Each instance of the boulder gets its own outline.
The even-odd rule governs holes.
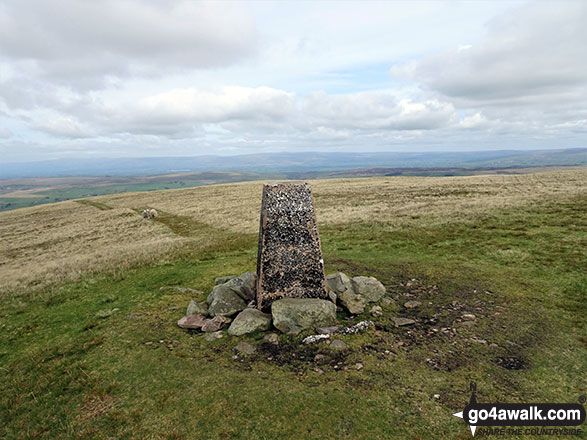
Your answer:
[[[329,347],[331,350],[338,351],[343,351],[349,349],[349,346],[343,341],[339,339],[335,339],[330,343]]]
[[[328,296],[329,300],[335,304],[336,304],[337,300],[337,295],[333,290],[327,289]]]
[[[282,332],[289,334],[297,334],[303,330],[334,325],[336,322],[336,307],[331,301],[312,298],[285,298],[272,302],[271,309],[274,326]]]
[[[204,302],[197,302],[193,300],[192,300],[187,307],[186,314],[186,316],[194,315],[195,314],[199,314],[203,316],[208,316],[208,305]]]
[[[328,291],[332,293],[334,298],[334,302],[337,301],[352,314],[360,314],[364,312],[365,307],[368,303],[380,301],[385,296],[385,288],[376,278],[372,277],[358,276],[351,279],[344,273],[340,272],[335,274],[326,275],[326,283]]]
[[[215,287],[209,296],[207,301],[209,305],[208,311],[211,316],[231,316],[246,308],[246,304],[242,297],[235,293],[231,288],[227,287],[226,284],[219,285]]]
[[[413,300],[411,300],[404,303],[404,307],[409,309],[413,309],[418,307],[421,306],[421,302]]]
[[[199,314],[191,314],[193,315],[185,316],[177,322],[178,326],[185,329],[200,329],[204,325],[205,321],[204,317]]]
[[[414,324],[416,321],[412,319],[400,317],[394,317],[392,319],[396,327],[397,327]]]
[[[214,287],[207,299],[207,303],[210,304],[218,292],[229,290],[233,292],[243,299],[247,303],[255,298],[256,278],[256,273],[252,272],[247,272],[239,277],[232,277],[225,282]]]
[[[341,304],[352,314],[362,314],[367,303],[366,299],[360,295],[355,294],[353,290],[350,289],[338,294],[338,299]]]
[[[220,330],[215,332],[206,333],[204,337],[205,337],[206,341],[213,341],[217,339],[223,338],[223,332]]]
[[[352,286],[354,293],[360,296],[366,300],[366,302],[377,302],[383,298],[386,292],[386,290],[382,283],[373,277],[359,276],[351,278]]]
[[[254,291],[250,289],[250,283],[246,283],[242,278],[238,277],[230,280],[226,283],[221,285],[231,290],[235,293],[245,301],[248,302],[252,299],[254,295]]]
[[[259,310],[251,308],[247,308],[238,314],[228,329],[228,333],[235,336],[239,336],[257,331],[264,331],[269,330],[271,323],[271,315],[264,313]]]
[[[216,332],[224,327],[225,324],[230,323],[232,319],[219,315],[211,319],[206,319],[203,324],[201,328],[202,331],[207,333],[210,332]]]
[[[215,278],[214,280],[214,284],[216,285],[223,284],[232,279],[238,277],[235,275],[227,275],[229,276],[224,276]]]
[[[244,341],[242,341],[234,347],[233,346],[233,351],[238,354],[251,355],[255,353],[256,351],[256,347],[249,343]]]
[[[348,290],[352,290],[352,283],[348,276],[341,272],[337,272],[339,273],[327,275],[325,279],[326,284],[328,289],[332,291],[337,295],[338,295]]]
[[[243,282],[244,291],[248,294],[246,299],[251,300],[255,299],[256,293],[257,276],[256,272],[246,272],[239,277]]]

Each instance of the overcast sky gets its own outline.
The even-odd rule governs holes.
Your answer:
[[[3,161],[23,161],[70,157],[168,156],[289,151],[466,151],[494,149],[530,149],[587,146],[587,1],[489,1],[291,2],[215,2],[135,0],[0,0],[0,154]]]

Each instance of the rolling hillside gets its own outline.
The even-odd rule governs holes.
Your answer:
[[[587,170],[575,170],[530,174],[432,178],[392,177],[316,180],[312,184],[327,273],[341,271],[353,275],[373,275],[383,282],[392,301],[381,317],[339,315],[340,322],[352,324],[362,319],[375,319],[377,329],[344,338],[351,350],[335,356],[324,342],[311,347],[299,345],[300,337],[280,336],[278,348],[271,348],[259,334],[243,337],[258,347],[257,355],[238,357],[231,350],[239,339],[227,336],[212,342],[175,326],[192,294],[162,286],[182,286],[202,290],[202,300],[213,287],[214,277],[254,270],[262,181],[148,192],[116,194],[0,212],[0,395],[0,438],[253,438],[314,439],[469,438],[471,434],[461,420],[451,416],[468,402],[468,382],[476,381],[480,402],[573,402],[585,392],[587,355],[585,249],[587,242]],[[411,317],[418,323],[410,328],[393,326],[393,316]],[[148,206],[161,213],[156,220],[144,220],[139,213]],[[460,317],[465,312],[476,314],[475,326],[463,326]],[[418,300],[423,306],[413,311],[402,307],[407,300]]]

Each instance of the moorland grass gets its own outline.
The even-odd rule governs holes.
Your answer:
[[[374,275],[383,282],[394,301],[367,333],[342,337],[352,348],[344,353],[332,353],[326,344],[300,346],[301,337],[280,336],[279,347],[265,343],[259,333],[236,339],[229,336],[210,342],[175,326],[190,298],[189,294],[159,287],[178,285],[202,290],[204,300],[216,276],[255,270],[256,233],[207,223],[207,214],[196,219],[185,211],[159,208],[161,214],[148,231],[177,238],[177,248],[156,258],[84,272],[74,282],[63,278],[41,287],[5,290],[0,305],[0,438],[92,438],[393,439],[471,438],[466,425],[450,414],[462,410],[469,398],[468,383],[475,380],[480,402],[574,402],[585,391],[587,358],[586,295],[587,194],[579,189],[565,192],[551,187],[543,199],[511,196],[511,185],[500,188],[508,203],[497,203],[500,189],[489,191],[485,181],[486,203],[493,207],[446,218],[444,204],[461,200],[462,180],[424,186],[418,181],[401,185],[419,189],[421,198],[435,197],[438,203],[429,204],[428,219],[422,206],[412,219],[389,220],[390,211],[367,222],[355,216],[336,221],[330,198],[315,190],[317,208],[331,220],[319,223],[327,272],[342,271],[350,275]],[[253,356],[235,358],[231,348],[243,339],[255,344],[259,351]],[[74,204],[113,219],[123,199],[98,199],[112,211]],[[416,326],[395,328],[391,319],[394,315],[417,319]],[[348,201],[363,210],[368,206],[350,184]],[[132,200],[133,215],[140,216],[141,208],[155,205],[149,200]],[[459,319],[464,311],[478,316],[473,327],[464,327]],[[211,189],[229,194],[224,203],[236,203],[232,195],[240,189],[228,186]],[[410,298],[422,302],[422,307],[409,311],[401,305]],[[338,316],[347,325],[371,317],[367,314],[358,317]],[[328,190],[344,203],[344,184]],[[122,230],[132,233],[132,222]],[[373,189],[378,184],[364,180]]]

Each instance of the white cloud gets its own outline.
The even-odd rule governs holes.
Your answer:
[[[13,135],[12,131],[6,128],[2,127],[0,127],[0,139],[8,139],[12,137]]]
[[[78,138],[83,138],[88,136],[87,131],[78,120],[71,116],[59,115],[44,118],[44,121],[38,124],[37,128],[47,133],[57,137]]]
[[[256,45],[255,29],[250,17],[239,5],[216,2],[166,2],[127,0],[123,1],[109,0],[99,1],[57,0],[49,2],[42,0],[25,1],[9,0],[0,6],[0,55],[13,62],[13,70],[24,72],[35,71],[56,81],[73,83],[80,86],[102,84],[108,77],[126,75],[159,75],[171,69],[219,67],[229,65],[254,54]]]
[[[343,95],[328,95],[323,92],[311,93],[303,101],[303,112],[313,121],[317,124],[339,128],[404,130],[422,130],[439,128],[447,125],[454,116],[454,107],[450,104],[432,100],[417,102],[407,99],[398,100],[393,93],[385,92],[367,92]]]
[[[0,153],[3,158],[31,159],[79,155],[167,155],[339,149],[368,151],[399,150],[564,147],[585,145],[587,112],[587,6],[584,2],[403,2],[301,2],[211,2],[136,0],[74,1],[0,0]]]
[[[449,97],[459,98],[470,103],[514,102],[519,105],[524,103],[523,98],[561,93],[585,87],[587,78],[587,3],[562,1],[555,5],[550,2],[534,2],[495,18],[488,23],[486,39],[475,45],[463,45],[456,49],[422,59],[418,61],[390,69],[393,74],[415,80],[432,90]]]
[[[251,119],[260,118],[279,119],[285,117],[293,111],[295,103],[293,94],[267,87],[250,88],[234,86],[227,86],[218,92],[203,91],[192,88],[186,89],[177,89],[144,98],[138,102],[134,111],[138,118],[174,118],[179,120],[188,119],[200,122],[220,122],[233,119]]]
[[[466,129],[473,129],[488,125],[488,119],[480,112],[478,112],[473,115],[465,117],[459,121],[459,126]]]

